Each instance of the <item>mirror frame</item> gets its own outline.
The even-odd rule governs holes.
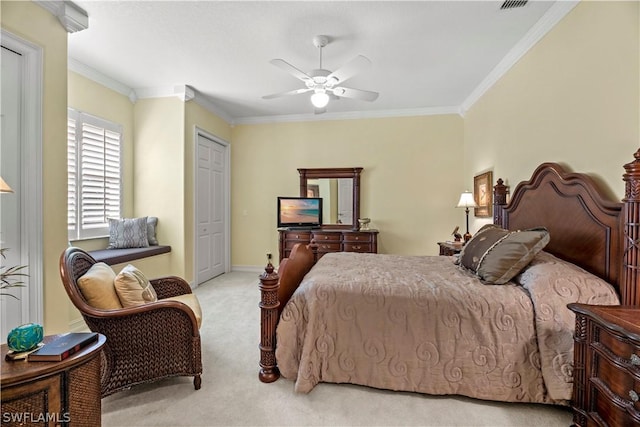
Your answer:
[[[353,180],[353,213],[352,224],[348,225],[342,224],[323,224],[321,228],[328,229],[348,229],[359,230],[358,218],[360,218],[360,177],[363,167],[354,167],[350,168],[299,168],[298,170],[300,177],[300,197],[307,197],[307,179],[317,179],[326,178],[335,179],[348,178]]]

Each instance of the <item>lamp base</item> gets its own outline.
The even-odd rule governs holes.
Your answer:
[[[463,239],[464,237],[464,242],[465,244],[471,239],[472,235],[468,232],[464,234]]]

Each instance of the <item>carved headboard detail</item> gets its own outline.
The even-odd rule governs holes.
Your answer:
[[[638,249],[640,213],[640,150],[637,151],[634,161],[624,166],[627,171],[623,178],[627,181],[627,194],[623,203],[610,200],[591,177],[585,174],[570,172],[557,163],[544,163],[537,168],[529,181],[521,182],[514,190],[510,201],[496,217],[504,228],[514,230],[542,226],[549,230],[550,241],[545,250],[559,257],[582,267],[612,284],[617,288],[624,304],[640,304],[640,295],[637,290],[638,284]]]

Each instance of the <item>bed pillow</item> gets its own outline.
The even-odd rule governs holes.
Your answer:
[[[127,264],[114,279],[115,290],[123,307],[129,307],[141,305],[149,302],[153,302],[157,301],[157,295],[153,287],[143,273],[133,265]]]
[[[155,246],[159,244],[157,239],[156,232],[156,231],[158,219],[159,218],[151,216],[147,217],[147,232],[148,244],[151,246]]]
[[[476,234],[464,247],[460,255],[460,264],[474,273],[487,283],[500,285],[508,282],[532,261],[531,260],[549,243],[549,232],[544,228],[534,228],[521,231],[510,231],[490,224],[481,228]]]
[[[146,217],[117,219],[109,218],[109,242],[108,249],[138,248],[149,246],[147,225],[148,219]]]
[[[83,296],[89,305],[95,308],[108,310],[111,309],[118,309],[122,307],[114,286],[114,280],[116,276],[110,266],[102,262],[98,262],[91,266],[89,270],[77,280],[77,284]]]

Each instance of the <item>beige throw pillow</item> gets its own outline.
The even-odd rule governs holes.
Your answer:
[[[149,302],[153,302],[157,301],[157,295],[149,281],[143,273],[133,265],[127,264],[115,278],[114,283],[117,294],[123,307],[129,307],[141,305]]]
[[[118,309],[122,307],[114,286],[114,280],[116,276],[110,266],[102,262],[93,265],[84,275],[79,278],[77,282],[81,292],[89,305],[95,308],[102,309]]]
[[[170,301],[168,300],[178,301],[183,303],[190,307],[194,314],[195,315],[198,327],[199,328],[201,327],[202,319],[202,311],[198,300],[195,294],[191,293],[188,294],[184,294],[163,299],[163,301]]]
[[[530,263],[533,258],[546,246],[550,239],[548,231],[543,228],[536,228],[520,231],[509,231],[493,225],[487,225],[482,228],[465,246],[460,256],[460,264],[473,272],[485,281],[491,284],[503,284],[508,282]]]

